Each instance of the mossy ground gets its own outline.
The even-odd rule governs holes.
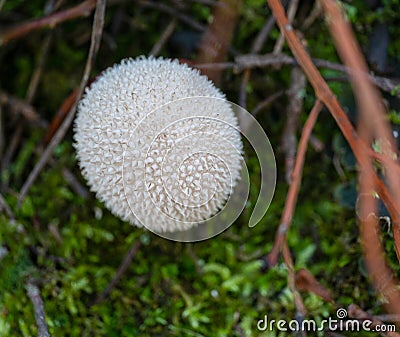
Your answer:
[[[276,330],[263,333],[257,330],[257,322],[266,315],[271,319],[294,319],[296,315],[293,296],[288,287],[286,266],[280,261],[276,266],[266,269],[264,258],[271,250],[285,200],[288,185],[284,182],[284,159],[280,145],[287,102],[282,98],[260,113],[258,119],[265,129],[276,153],[278,172],[278,182],[274,199],[264,219],[254,229],[247,226],[250,209],[246,209],[238,221],[223,233],[207,241],[190,244],[170,242],[144,230],[133,227],[115,218],[90,193],[88,198],[80,197],[64,177],[63,170],[67,169],[85,186],[76,162],[71,130],[57,148],[50,163],[45,168],[20,207],[17,206],[18,191],[41,154],[45,129],[25,123],[18,148],[8,167],[3,168],[1,178],[4,188],[2,193],[16,217],[12,222],[6,214],[0,214],[0,244],[9,251],[0,262],[0,336],[34,336],[37,331],[32,305],[26,293],[27,279],[34,279],[39,285],[50,333],[54,336],[283,336],[287,334]],[[334,303],[327,303],[312,293],[302,293],[309,317],[318,321],[335,315],[336,309],[354,303],[373,314],[383,313],[381,301],[373,290],[364,266],[354,208],[355,188],[345,189],[354,182],[356,167],[339,131],[328,112],[322,111],[313,135],[326,145],[320,153],[310,147],[306,159],[301,189],[288,239],[296,269],[305,268],[332,292]],[[36,97],[32,103],[44,120],[50,121],[65,98],[79,85],[90,40],[91,17],[71,20],[54,29],[52,42]],[[122,58],[147,54],[171,19],[157,10],[142,7],[133,2],[122,2],[108,7],[103,41],[92,76]],[[39,56],[43,40],[50,31],[42,30],[0,47],[0,89],[20,98],[24,98]],[[366,46],[371,23],[388,20],[392,36],[398,36],[398,17],[391,1],[383,1],[383,9],[378,12],[367,9],[361,1],[354,1],[346,7],[361,43]],[[246,1],[233,43],[235,49],[245,53],[271,13],[263,0]],[[254,72],[248,86],[248,110],[272,93],[290,86],[290,67],[277,69],[267,68]],[[319,19],[305,33],[311,56],[336,61],[337,57],[323,20]],[[5,22],[12,21],[16,14],[25,19],[43,16],[44,1],[6,1],[0,16]],[[94,300],[107,287],[127,251],[138,240],[141,245],[130,266],[102,304],[92,305]],[[221,88],[236,103],[241,75],[226,71]],[[195,2],[186,13],[205,25],[210,19],[210,8]],[[253,183],[249,208],[257,196],[258,167],[255,156],[249,153],[247,159]],[[383,222],[383,237],[391,266],[399,273],[389,228]],[[24,122],[4,113],[3,118],[3,133],[7,144],[18,124]],[[347,103],[348,87],[340,82],[331,82],[332,87],[342,102]],[[307,87],[302,118],[303,122],[314,101],[313,88]],[[388,53],[395,62],[399,62],[400,41],[393,38]],[[262,51],[270,52],[278,35],[278,29],[274,28]],[[161,51],[165,57],[180,57],[176,50],[167,46]],[[335,165],[337,159],[344,168],[344,176],[340,176]],[[178,23],[177,30],[184,33],[190,29],[183,23]]]

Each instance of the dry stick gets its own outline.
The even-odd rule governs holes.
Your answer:
[[[23,130],[23,123],[18,123],[18,124],[11,138],[11,141],[9,141],[7,148],[1,162],[1,167],[0,167],[2,175],[8,168],[10,162],[20,142],[22,136]],[[8,182],[9,178],[5,178],[7,179],[2,179],[1,186],[0,185],[1,190],[5,191],[7,189],[9,181]]]
[[[26,96],[26,101],[20,100],[16,98],[11,98],[8,103],[12,106],[12,110],[19,110],[29,122],[34,122],[43,127],[47,126],[47,122],[41,120],[40,116],[31,105],[36,93],[43,71],[52,39],[52,33],[47,35],[42,43],[37,63],[30,80]],[[26,123],[26,120],[20,120],[11,138],[10,147],[9,145],[5,154],[1,167],[2,171],[6,170],[16,150]],[[54,10],[53,3],[46,3],[45,10],[46,15],[51,13]],[[8,179],[4,181],[3,180],[2,189],[6,189],[8,183]],[[28,119],[26,113],[32,109],[33,114],[30,114],[33,119]]]
[[[40,116],[35,109],[29,102],[30,100],[26,100],[20,99],[2,91],[0,91],[0,105],[8,105],[11,107],[10,111],[16,114],[20,114],[28,121],[32,123],[36,123],[44,127],[45,122],[41,120]]]
[[[14,220],[15,219],[15,215],[13,213],[11,209],[2,195],[0,193],[0,211],[4,210],[5,214],[7,215],[10,220]]]
[[[140,241],[135,241],[126,254],[116,273],[110,282],[102,293],[97,297],[93,303],[93,305],[95,305],[99,304],[105,300],[107,298],[111,291],[116,285],[129,266],[133,258],[136,254],[139,249],[141,244]]]
[[[288,246],[285,240],[282,249],[282,254],[284,262],[288,269],[288,286],[294,297],[294,301],[296,309],[296,319],[300,322],[304,320],[306,313],[307,315],[307,310],[304,304],[301,296],[296,286],[296,276],[293,260]],[[305,337],[306,335],[305,331],[300,331],[301,337]]]
[[[289,22],[292,23],[293,20],[297,11],[298,5],[299,0],[292,0],[289,5],[287,12],[287,17]],[[285,39],[283,34],[281,33],[275,45],[273,52],[273,54],[278,54],[281,52],[284,45],[284,43]]]
[[[296,286],[296,275],[293,260],[288,246],[286,240],[286,233],[290,226],[300,186],[303,166],[307,149],[307,144],[311,134],[319,113],[323,105],[318,99],[314,105],[306,122],[304,125],[298,148],[294,167],[292,173],[292,183],[290,185],[281,219],[281,223],[278,229],[273,250],[275,249],[282,250],[283,259],[288,269],[288,285],[293,295],[297,313],[296,316],[301,320],[303,320],[307,312],[301,296]],[[306,336],[305,332],[302,332],[302,336]],[[282,246],[277,246],[278,242]]]
[[[298,124],[300,115],[303,105],[303,98],[300,93],[306,87],[306,78],[301,69],[296,67],[291,70],[291,87],[287,92],[289,100],[289,105],[287,109],[287,119],[282,138],[282,143],[285,154],[285,169],[286,173],[285,175],[287,183],[290,184],[290,178],[293,168],[296,150],[296,131]],[[287,13],[289,22],[292,22],[296,14],[298,6],[298,0],[291,0]],[[282,50],[284,43],[284,35],[281,33],[274,47],[273,54],[279,54]]]
[[[400,315],[390,314],[382,314],[380,315],[374,315],[373,318],[377,319],[383,322],[391,322],[400,321]]]
[[[39,60],[35,69],[32,75],[27,92],[26,97],[27,101],[32,104],[33,99],[35,96],[43,71],[47,58],[48,52],[50,48],[53,37],[53,35],[51,31],[45,38],[42,44],[42,46],[39,57]]]
[[[169,24],[167,26],[159,39],[153,47],[149,54],[152,56],[157,56],[170,37],[173,33],[176,27],[177,22],[175,17],[173,18]]]
[[[296,131],[297,131],[301,113],[303,108],[304,95],[303,95],[306,85],[306,77],[303,72],[299,67],[293,67],[291,70],[291,83],[290,88],[287,92],[289,103],[286,112],[286,121],[282,137],[282,145],[285,155],[285,178],[287,183],[290,184],[291,180],[291,174],[293,169],[295,158],[297,142]]]
[[[65,180],[74,192],[78,195],[84,199],[88,199],[90,195],[90,194],[87,188],[80,183],[80,182],[70,170],[66,168],[62,168],[62,174]]]
[[[285,54],[276,54],[278,55],[271,54],[259,55],[249,54],[247,55],[241,55],[236,57],[235,60],[236,64],[231,65],[236,71],[240,71],[245,68],[262,67],[270,65],[278,65],[282,64],[291,65],[299,65],[296,59]],[[366,73],[366,76],[376,85],[383,90],[389,92],[395,91],[400,84],[400,81],[377,76]],[[322,59],[312,58],[313,63],[320,68],[325,68],[351,74],[351,69],[341,64],[339,64]],[[393,95],[400,98],[400,91],[398,91]]]
[[[42,298],[41,298],[39,289],[35,284],[30,281],[28,281],[27,286],[27,294],[33,304],[36,322],[38,330],[38,337],[50,337],[47,326],[45,318],[45,314],[44,309]]]
[[[378,326],[387,326],[382,321],[375,316],[375,317],[370,315],[355,304],[351,304],[348,308],[347,310],[349,318],[353,318],[357,319],[361,321],[368,320],[371,322],[370,329],[375,328]],[[379,334],[385,337],[400,337],[400,334],[393,331],[383,332],[385,331],[383,331],[379,333]],[[380,330],[376,330],[374,331],[378,331]]]
[[[225,69],[232,69],[236,72],[240,72],[244,70],[259,67],[264,67],[274,65],[299,65],[296,59],[285,54],[274,55],[274,54],[257,55],[251,54],[245,54],[236,57],[234,62],[211,63],[197,64],[193,65],[197,68],[202,69],[208,68]],[[400,81],[390,79],[383,77],[375,76],[369,74],[365,75],[376,85],[383,90],[390,93],[395,90],[394,96],[400,98],[400,90],[395,91],[400,84]],[[311,58],[314,65],[320,68],[325,68],[349,74],[352,73],[350,69],[343,65],[321,59]]]
[[[382,150],[382,162],[386,169],[385,176],[387,177],[391,192],[398,204],[400,203],[400,182],[398,173],[399,167],[392,157],[396,152],[395,142],[389,124],[387,120],[385,111],[381,103],[382,99],[379,93],[365,77],[368,68],[356,41],[350,26],[336,3],[331,1],[326,1],[322,4],[330,20],[328,21],[331,32],[337,46],[338,51],[343,60],[352,70],[351,79],[357,101],[363,118],[367,124],[369,130],[373,130],[374,134],[370,136],[377,138],[380,141]],[[398,256],[400,251],[400,214],[398,213],[393,216],[395,246]]]
[[[275,100],[286,93],[286,90],[282,90],[275,93],[268,97],[264,100],[257,104],[257,105],[252,112],[251,112],[253,116],[255,116],[263,109],[269,105]]]
[[[288,21],[286,17],[282,6],[278,0],[268,0],[269,5],[273,11],[279,25],[284,34],[290,48],[314,89],[317,97],[327,106],[353,151],[356,158],[362,167],[366,163],[360,151],[369,151],[369,147],[361,140],[357,134],[343,109],[335,96],[313,63],[310,57],[303,47]],[[378,181],[379,179],[375,173],[374,179]],[[384,194],[390,199],[390,193]],[[392,203],[397,210],[398,208],[393,201]],[[389,202],[389,200],[384,200],[385,202]]]
[[[91,43],[85,68],[76,99],[74,104],[58,130],[57,131],[49,144],[44,151],[40,159],[31,172],[21,189],[18,201],[19,206],[20,206],[28,191],[51,156],[54,149],[62,140],[70,126],[74,118],[77,105],[82,95],[88,81],[93,63],[100,45],[101,38],[104,21],[105,8],[106,0],[97,0],[96,9],[94,16],[92,32]]]
[[[369,148],[357,134],[344,111],[335,96],[332,92],[329,87],[320,74],[307,53],[304,49],[288,21],[285,15],[283,7],[278,0],[267,0],[271,9],[273,10],[275,17],[281,30],[284,34],[287,42],[291,50],[306,74],[314,89],[318,98],[327,106],[353,151],[353,152],[361,167],[368,167],[369,163],[363,154],[370,150]],[[391,203],[396,210],[396,214],[400,214],[398,206],[386,187],[382,184],[382,190],[378,190],[385,204]],[[392,283],[383,290],[386,295],[390,296],[390,300],[399,297],[396,303],[400,303],[400,296],[397,289],[393,288]],[[379,182],[379,178],[374,171],[372,175],[375,182]]]
[[[69,9],[55,13],[45,17],[26,22],[15,27],[11,28],[0,35],[0,46],[6,44],[11,40],[19,38],[33,31],[46,27],[53,28],[59,24],[65,21],[84,16],[88,16],[96,5],[96,0],[86,0],[78,5]]]
[[[391,200],[400,205],[400,182],[398,174],[398,166],[393,158],[395,142],[381,102],[382,100],[379,93],[364,74],[368,72],[368,68],[357,43],[350,25],[345,19],[344,15],[335,0],[323,0],[322,5],[328,19],[328,25],[340,56],[348,67],[353,70],[350,77],[361,115],[360,124],[360,131],[365,140],[370,142],[375,136],[381,142],[383,163],[390,188]],[[379,291],[386,297],[387,302],[385,306],[389,312],[400,314],[400,293],[397,282],[394,278],[392,271],[386,263],[383,247],[379,237],[379,226],[376,216],[365,217],[366,213],[375,212],[377,205],[375,197],[362,198],[360,205],[361,213],[365,211],[360,220],[360,232],[364,250],[365,259],[375,287]],[[366,165],[361,165],[361,171],[359,175],[360,193],[367,193],[371,194],[371,190],[375,190],[376,184],[375,173],[368,152],[359,151]],[[392,210],[391,214],[393,222],[396,250],[398,255],[400,248],[400,212]]]
[[[298,317],[302,320],[306,314],[306,310],[300,294],[296,287],[296,274],[294,269],[294,265],[286,239],[286,233],[290,226],[300,186],[303,166],[307,149],[307,144],[311,134],[319,113],[322,108],[322,104],[318,99],[315,103],[305,124],[303,130],[300,140],[292,174],[292,182],[288,192],[284,210],[282,214],[281,223],[277,232],[280,238],[276,238],[275,245],[282,239],[282,246],[277,248],[282,250],[283,259],[288,268],[288,282],[289,288],[293,294]],[[305,337],[305,332],[301,334]]]
[[[164,4],[159,2],[146,0],[138,0],[137,3],[142,6],[145,7],[156,9],[160,11],[168,14],[176,18],[184,23],[190,27],[198,31],[204,31],[206,27],[206,26],[199,22],[195,20],[191,17],[182,13],[175,11],[177,10]]]
[[[306,122],[300,139],[297,153],[291,179],[292,180],[286,198],[284,209],[281,217],[281,221],[275,237],[274,245],[267,258],[269,265],[276,265],[278,260],[278,256],[282,249],[286,241],[286,234],[290,226],[294,211],[300,186],[303,166],[307,148],[307,144],[317,117],[319,112],[322,108],[322,103],[318,99],[314,105]]]
[[[307,30],[322,13],[322,9],[319,1],[316,1],[310,14],[303,22],[301,28],[303,30]]]
[[[251,54],[259,53],[275,23],[275,18],[271,15],[253,42],[251,50]],[[241,107],[246,108],[247,93],[246,89],[250,78],[251,70],[247,68],[242,76],[242,79],[239,92],[239,98],[238,102]]]

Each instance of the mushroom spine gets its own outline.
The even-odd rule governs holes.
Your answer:
[[[176,60],[140,57],[135,59],[127,59],[105,70],[87,90],[79,104],[74,127],[74,139],[78,162],[83,175],[91,189],[113,214],[130,223],[157,232],[173,232],[186,230],[211,217],[223,208],[239,178],[242,158],[242,143],[237,120],[223,93],[197,71]]]

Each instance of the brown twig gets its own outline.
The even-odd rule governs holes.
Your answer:
[[[4,171],[8,170],[9,166],[9,164],[11,161],[22,137],[24,123],[20,122],[16,127],[11,139],[7,145],[7,148],[1,162],[1,171],[3,176]],[[5,179],[2,179],[1,186],[1,190],[6,190],[7,187],[9,182],[9,178]]]
[[[297,11],[299,0],[291,0],[287,11],[287,17],[289,22],[292,23]],[[281,53],[285,40],[284,35],[281,33],[275,45],[273,50],[273,54],[277,54]]]
[[[301,269],[296,272],[295,279],[297,289],[301,291],[306,291],[311,292],[319,296],[324,300],[328,302],[332,302],[332,295],[330,291],[319,283],[317,279],[306,269]]]
[[[303,31],[308,29],[314,22],[322,13],[322,9],[319,1],[315,1],[313,8],[310,14],[303,22],[301,28]]]
[[[348,308],[347,311],[350,318],[355,318],[359,320],[370,320],[371,322],[370,328],[372,329],[377,327],[378,326],[384,326],[385,324],[379,319],[375,316],[375,317],[370,315],[359,307],[359,306],[355,304],[351,304]],[[376,330],[381,336],[388,337],[400,337],[400,334],[396,332],[392,331],[385,332],[382,328],[382,331]]]
[[[177,11],[172,7],[171,7],[159,2],[146,0],[138,0],[138,4],[144,7],[156,9],[160,11],[168,14],[176,18],[197,31],[204,31],[207,27],[201,23],[200,23],[193,18],[183,13]]]
[[[26,194],[49,159],[55,147],[60,143],[70,126],[73,120],[78,102],[88,82],[92,65],[100,45],[102,32],[104,23],[104,19],[106,0],[97,0],[95,13],[93,23],[91,43],[85,68],[76,99],[74,104],[70,110],[67,116],[57,131],[49,144],[46,148],[41,157],[31,172],[23,186],[22,186],[18,200],[20,206]]]
[[[37,65],[31,77],[31,79],[28,88],[26,98],[29,103],[31,103],[32,102],[37,90],[43,71],[46,61],[48,53],[49,50],[51,45],[53,34],[49,33],[45,38],[42,44],[42,46],[40,50],[40,54],[38,60]]]
[[[195,61],[199,63],[216,62],[221,62],[225,60],[229,46],[231,42],[239,11],[242,4],[242,0],[219,0],[213,9],[213,19],[205,30],[200,43],[198,54]],[[220,83],[222,72],[216,69],[205,69],[201,72],[205,75],[217,85]]]
[[[294,211],[300,186],[303,166],[307,149],[307,144],[317,117],[322,107],[321,102],[317,99],[304,126],[299,143],[296,157],[291,179],[291,183],[286,198],[284,209],[282,213],[281,220],[278,230],[277,230],[273,247],[267,258],[268,262],[270,266],[277,265],[279,253],[281,252],[286,241],[286,234],[290,226]]]
[[[367,152],[369,150],[365,143],[360,138],[354,129],[346,114],[335,96],[320,74],[294,32],[286,17],[282,5],[276,0],[268,0],[268,2],[273,11],[279,26],[284,33],[289,46],[296,58],[299,64],[303,69],[315,91],[317,96],[327,107],[336,121],[346,139],[349,143],[357,159],[362,167],[365,163],[365,159],[360,152],[363,151]],[[374,178],[376,180],[379,179],[375,173]]]
[[[299,65],[296,59],[285,54],[281,54],[277,55],[271,54],[258,55],[254,54],[243,54],[235,57],[235,62],[210,63],[196,64],[193,66],[200,69],[212,68],[221,69],[233,69],[234,72],[240,72],[244,70],[260,67],[287,65]],[[400,98],[400,91],[395,90],[400,84],[400,80],[395,80],[383,77],[376,76],[369,74],[365,75],[377,86],[382,90],[390,93],[394,91],[394,96]],[[343,65],[321,59],[311,58],[312,61],[316,67],[329,69],[350,74],[351,70]]]
[[[252,115],[255,116],[263,109],[265,108],[278,98],[285,94],[286,92],[286,90],[282,90],[275,93],[268,97],[264,100],[257,104],[257,105],[252,112]]]
[[[291,71],[291,84],[290,88],[287,92],[289,102],[286,113],[287,118],[282,136],[282,145],[285,155],[285,175],[286,181],[289,185],[291,182],[291,176],[294,164],[297,144],[297,139],[296,134],[303,106],[304,93],[306,84],[306,78],[302,70],[295,66]]]
[[[9,103],[12,111],[18,109],[23,114],[26,120],[20,120],[14,132],[2,162],[1,169],[3,172],[7,168],[17,148],[27,120],[32,124],[37,124],[42,127],[47,127],[47,122],[41,119],[39,114],[34,109],[31,105],[35,96],[43,71],[52,39],[52,32],[45,37],[45,38],[41,46],[37,62],[29,83],[25,101],[10,97]],[[46,16],[55,10],[54,3],[50,0],[46,2],[45,9]],[[32,119],[29,119],[27,115],[23,112],[29,112],[30,109],[33,109]],[[1,188],[5,189],[8,183],[8,179],[4,179]]]
[[[282,247],[282,256],[285,263],[288,269],[288,286],[292,293],[294,297],[294,301],[296,309],[296,318],[301,321],[303,321],[307,312],[306,308],[303,302],[301,295],[298,290],[296,284],[296,275],[293,260],[288,246],[285,240]],[[301,337],[305,337],[306,334],[303,330],[301,333]]]
[[[69,169],[65,168],[62,169],[62,174],[67,183],[70,185],[72,190],[78,195],[84,199],[88,198],[90,194],[87,188],[82,185],[75,176]]]
[[[44,123],[41,119],[40,116],[32,105],[31,105],[26,101],[22,99],[17,98],[4,92],[0,92],[0,105],[7,105],[10,107],[10,111],[16,114],[20,114],[28,121],[32,123],[36,123],[44,127]]]
[[[79,92],[79,88],[75,90],[66,98],[65,98],[61,105],[55,114],[50,124],[47,129],[47,131],[44,137],[44,141],[45,145],[49,144],[52,139],[62,123],[63,122],[76,101],[77,100],[77,96]]]
[[[370,164],[367,157],[365,155],[368,151],[368,147],[358,135],[354,129],[346,114],[333,93],[318,71],[293,30],[285,15],[284,10],[281,4],[278,0],[268,0],[269,5],[273,12],[279,26],[284,35],[289,46],[294,55],[306,74],[316,93],[317,97],[322,100],[333,116],[352,149],[355,156],[361,167],[368,168]],[[384,289],[380,289],[387,297],[390,302],[387,307],[397,312],[400,308],[395,309],[396,303],[400,303],[400,296],[398,291],[394,286],[392,281]],[[384,194],[380,191],[382,199],[385,203],[391,203],[396,206],[396,202],[387,190],[386,186],[383,186]],[[371,176],[375,182],[379,181],[377,174],[372,171]],[[364,75],[363,80],[368,78]],[[331,2],[336,5],[335,1]],[[356,42],[352,41],[353,45]]]
[[[43,302],[41,297],[39,289],[32,281],[28,281],[26,288],[27,290],[27,294],[33,304],[36,322],[38,330],[38,337],[50,337],[47,326],[45,315]]]
[[[270,32],[274,26],[275,22],[275,18],[272,16],[270,16],[254,40],[251,49],[251,54],[256,54],[260,52]],[[243,74],[241,83],[239,91],[239,98],[238,102],[240,106],[246,108],[247,94],[247,87],[250,77],[251,73],[251,69],[246,69]]]
[[[397,152],[393,149],[395,143],[388,122],[385,118],[385,112],[381,103],[381,98],[378,92],[365,75],[368,71],[366,63],[349,24],[335,0],[323,0],[322,6],[328,19],[328,25],[339,53],[344,62],[352,71],[350,77],[361,115],[359,122],[359,131],[365,143],[358,143],[361,166],[361,170],[359,174],[360,195],[371,194],[376,188],[376,174],[373,169],[371,159],[363,144],[372,142],[373,137],[377,137],[381,143],[383,154],[386,159],[383,163],[386,169],[385,174],[392,190],[381,199],[386,203],[390,198],[390,202],[400,204],[400,181],[397,173],[398,167],[391,155]],[[384,304],[387,310],[392,313],[400,314],[400,292],[391,270],[386,263],[383,248],[379,236],[379,230],[377,218],[369,215],[376,213],[377,204],[375,199],[372,195],[361,199],[359,204],[360,220],[360,232],[366,263],[376,289],[385,296],[387,303]],[[393,220],[393,225],[397,230],[400,225],[400,213],[391,209],[391,216]],[[400,249],[400,239],[395,236],[395,244],[398,250]]]
[[[46,27],[53,28],[59,24],[65,21],[84,16],[88,16],[96,5],[96,0],[86,0],[78,5],[69,9],[55,13],[45,17],[26,22],[15,27],[11,28],[0,35],[0,46],[7,43],[12,40],[19,38],[33,31],[41,29]]]
[[[95,305],[99,304],[105,300],[107,298],[111,291],[116,285],[131,263],[134,256],[135,256],[141,245],[141,241],[135,241],[126,254],[123,259],[117,271],[112,279],[103,292],[94,300],[93,305]]]
[[[177,22],[175,18],[173,18],[167,26],[160,37],[156,43],[153,47],[149,54],[153,56],[157,56],[160,52],[163,47],[166,43],[173,33],[176,27]]]

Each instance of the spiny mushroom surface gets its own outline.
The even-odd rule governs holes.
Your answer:
[[[91,189],[113,214],[140,227],[144,226],[155,232],[173,232],[186,230],[211,217],[223,207],[239,177],[242,145],[237,119],[225,97],[206,77],[176,60],[149,58],[126,59],[104,71],[85,93],[79,105],[74,130],[75,147],[80,168]]]

